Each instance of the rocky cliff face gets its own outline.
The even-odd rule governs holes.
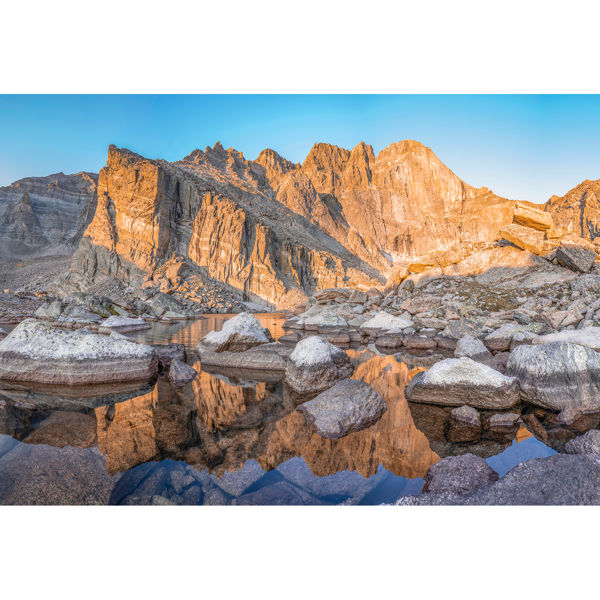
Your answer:
[[[111,145],[106,167],[99,172],[98,205],[94,219],[87,229],[73,263],[73,273],[82,285],[110,275],[135,285],[152,285],[157,268],[175,254],[203,269],[207,276],[231,286],[245,299],[279,307],[290,306],[316,290],[329,287],[367,287],[384,283],[396,265],[435,252],[451,250],[496,239],[501,226],[512,222],[515,202],[498,197],[485,188],[475,189],[459,179],[426,147],[412,140],[392,145],[375,156],[372,148],[362,142],[351,151],[326,144],[316,144],[301,166],[284,159],[271,149],[264,150],[255,161],[247,161],[240,152],[219,145],[195,151],[177,163],[148,159]]]
[[[94,214],[95,205],[97,174],[81,172],[73,175],[57,174],[44,177],[33,177],[20,180],[8,186],[0,188],[0,256],[15,258],[28,257],[43,254],[71,254],[79,242],[84,231]]]
[[[209,277],[225,283],[249,300],[273,306],[289,306],[316,289],[351,284],[366,288],[384,281],[384,276],[333,238],[276,200],[268,179],[284,173],[294,165],[267,153],[262,154],[265,165],[244,159],[240,152],[217,145],[204,151],[198,150],[176,163],[146,159],[129,151],[110,146],[107,166],[99,173],[97,210],[74,257],[72,274],[83,284],[109,275],[138,286],[147,281],[150,286],[157,268],[174,255],[183,257],[203,269]]]

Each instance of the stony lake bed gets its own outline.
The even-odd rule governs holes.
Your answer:
[[[393,353],[367,339],[359,343],[341,344],[347,369],[340,378],[366,384],[385,404],[358,428],[330,438],[301,407],[314,401],[315,394],[301,395],[289,387],[284,372],[201,365],[196,350],[200,341],[212,331],[218,332],[236,315],[206,315],[202,318],[171,323],[149,323],[148,328],[121,334],[144,345],[182,344],[186,363],[198,373],[190,382],[177,386],[164,371],[150,381],[77,386],[0,382],[0,502],[6,504],[343,505],[466,503],[597,503],[600,499],[590,493],[597,475],[593,454],[568,454],[579,446],[595,449],[594,438],[600,415],[587,413],[570,423],[560,423],[556,413],[518,401],[508,408],[454,406],[409,402],[404,392],[414,378],[444,360],[457,360],[451,350],[406,349]],[[272,338],[293,351],[295,330],[287,328],[289,314],[255,314]],[[578,494],[566,490],[583,472],[588,480]],[[527,490],[518,473],[526,465]],[[550,494],[543,484],[556,478]],[[9,334],[14,326],[4,326]]]

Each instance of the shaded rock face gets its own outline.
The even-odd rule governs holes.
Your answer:
[[[74,257],[72,269],[74,281],[94,281],[110,275],[127,282],[139,283],[174,254],[189,258],[212,278],[226,284],[249,300],[273,306],[293,304],[318,288],[340,287],[349,281],[366,288],[383,281],[383,276],[332,238],[309,224],[306,220],[277,202],[262,164],[245,160],[239,152],[218,145],[203,152],[198,150],[176,163],[146,159],[129,151],[110,146],[107,165],[99,174],[97,210]]]
[[[44,177],[29,177],[0,188],[0,257],[30,257],[44,253],[63,254],[72,254],[95,211],[97,174],[83,172],[73,175],[57,174]]]
[[[563,266],[577,272],[585,273],[589,272],[596,257],[596,253],[592,250],[584,247],[570,246],[560,246],[556,253],[556,260]]]
[[[600,355],[589,347],[566,342],[554,342],[541,345],[521,345],[514,349],[509,356],[506,370],[507,374],[518,379],[522,397],[528,402],[547,409],[563,411],[562,418],[567,422],[578,415],[588,412],[600,411]]]
[[[358,431],[375,423],[386,410],[386,405],[381,396],[367,384],[363,381],[351,379],[344,379],[312,400],[300,405],[298,410],[304,414],[308,421],[314,425],[319,435],[329,439],[337,439],[344,436],[353,431]]]

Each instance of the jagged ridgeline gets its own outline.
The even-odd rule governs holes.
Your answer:
[[[393,144],[375,155],[371,146],[361,143],[351,150],[322,143],[315,144],[303,164],[294,164],[267,148],[254,161],[246,160],[240,152],[217,145],[193,152],[180,161],[151,160],[115,146],[109,148],[107,164],[97,176],[87,173],[24,179],[0,190],[0,256],[12,258],[74,253],[68,285],[84,292],[103,281],[111,278],[132,286],[193,295],[196,288],[213,288],[268,307],[284,308],[297,304],[318,289],[339,287],[366,289],[393,281],[406,265],[443,266],[456,263],[483,246],[499,240],[499,232],[512,224],[506,235],[518,236],[514,223],[515,206],[528,207],[465,183],[440,161],[432,150],[417,142],[408,140]],[[592,241],[600,228],[596,182],[586,181],[561,198],[553,197],[542,209],[552,214],[556,235],[571,232]],[[543,248],[537,239],[527,249]]]

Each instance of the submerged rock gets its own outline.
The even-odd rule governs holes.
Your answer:
[[[225,322],[221,330],[208,333],[199,343],[196,349],[197,352],[202,351],[202,348],[208,348],[214,352],[241,352],[262,344],[266,344],[270,341],[267,337],[262,327],[256,317],[249,313],[240,313]]]
[[[482,425],[480,415],[476,409],[466,405],[453,409],[450,414],[450,426],[448,432],[448,441],[455,443],[470,442],[476,441],[480,438]]]
[[[555,342],[542,345],[520,345],[512,351],[507,362],[507,374],[518,379],[523,399],[532,404],[552,410],[567,411],[564,416],[572,418],[576,415],[600,410],[600,355],[590,348],[580,345],[563,342]]]
[[[444,458],[429,468],[425,476],[424,493],[453,493],[464,494],[489,485],[498,480],[498,473],[488,466],[483,458],[468,453],[463,455]]]
[[[198,374],[196,370],[185,363],[175,359],[171,361],[168,376],[170,381],[177,387],[182,387],[194,380]]]
[[[182,362],[186,361],[187,357],[184,344],[172,343],[170,344],[153,344],[152,347],[158,356],[159,370],[164,371],[168,370],[172,361],[177,360]]]
[[[362,380],[344,379],[320,394],[315,398],[299,406],[298,410],[303,413],[308,421],[314,425],[319,435],[329,439],[338,439],[352,432],[363,429],[375,423],[383,414],[386,410],[386,404],[380,395]]]
[[[406,389],[405,393],[408,400],[413,402],[451,406],[460,406],[464,405],[484,409],[506,409],[515,405],[519,399],[519,390],[517,380],[513,377],[508,377],[487,366],[467,358],[446,359],[436,363],[427,371],[416,374],[412,379]]]
[[[300,341],[289,357],[289,363],[285,371],[285,381],[290,388],[300,394],[311,394],[324,391],[340,380],[349,377],[353,372],[353,368],[347,355],[343,350],[329,343],[318,336],[310,336]]]
[[[84,385],[95,383],[105,383],[148,380],[157,374],[157,357],[151,347],[145,345],[98,334],[79,335],[33,319],[27,319],[17,326],[0,344],[0,379],[11,381],[36,382],[49,384]]]

